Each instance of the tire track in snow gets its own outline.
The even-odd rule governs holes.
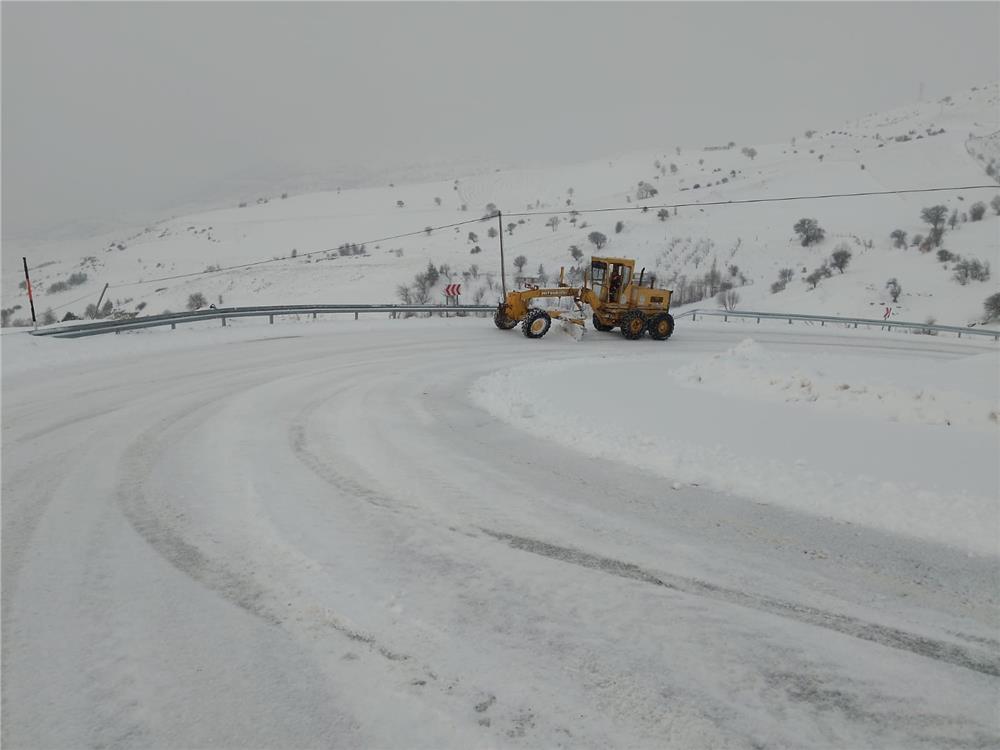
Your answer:
[[[617,576],[667,588],[679,592],[708,598],[784,617],[892,648],[905,651],[994,677],[1000,677],[1000,659],[996,655],[973,651],[964,647],[851,617],[769,597],[726,588],[697,579],[649,572],[636,565],[537,540],[483,528],[483,532],[513,548]]]
[[[184,422],[194,417],[205,419],[203,413],[207,407],[218,403],[220,394],[213,391],[211,396],[189,404],[182,410],[155,424],[139,435],[129,448],[122,460],[122,482],[119,486],[118,501],[128,522],[151,547],[176,569],[220,596],[225,600],[272,626],[281,627],[301,619],[308,619],[299,608],[272,606],[275,595],[251,574],[246,574],[205,553],[198,545],[185,537],[176,519],[163,512],[164,505],[150,502],[143,489],[158,458],[176,441],[170,433],[178,431]],[[411,657],[383,644],[373,635],[346,624],[334,613],[326,612],[322,620],[323,625],[340,633],[352,641],[366,644],[372,652],[391,662],[408,661]],[[334,476],[313,455],[320,477],[330,482]],[[241,390],[228,383],[217,389],[227,397]],[[349,481],[346,491],[364,493],[366,489]],[[247,388],[274,381],[252,379]],[[339,365],[326,371],[342,370],[352,366]],[[371,504],[380,505],[375,499]]]
[[[233,604],[272,625],[281,625],[281,617],[264,604],[266,591],[251,577],[234,571],[207,556],[178,531],[176,521],[172,524],[157,508],[163,509],[165,505],[151,503],[144,490],[144,485],[148,480],[158,457],[172,441],[167,436],[170,430],[217,401],[219,394],[231,392],[231,386],[224,386],[210,396],[189,404],[183,409],[139,434],[123,456],[117,499],[128,522],[144,540],[176,569],[214,591]]]

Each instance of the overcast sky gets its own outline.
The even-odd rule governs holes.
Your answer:
[[[4,238],[35,235],[69,221],[150,217],[188,200],[218,198],[244,178],[286,179],[302,173],[335,173],[338,165],[483,158],[510,163],[580,160],[646,147],[766,142],[916,100],[921,82],[927,99],[996,80],[1000,74],[999,3],[278,3],[2,3],[2,215]]]

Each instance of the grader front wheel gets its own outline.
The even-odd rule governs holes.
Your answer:
[[[593,313],[592,319],[592,323],[596,331],[607,332],[612,331],[614,327],[613,325],[607,325],[601,322],[597,315]]]
[[[533,310],[525,317],[521,327],[524,336],[535,339],[543,337],[548,331],[551,326],[551,318],[548,313],[543,310]]]
[[[620,326],[623,337],[630,340],[636,340],[642,337],[646,330],[647,322],[645,315],[640,310],[633,310],[626,313],[622,316]]]
[[[494,322],[497,327],[502,330],[509,330],[515,327],[518,321],[512,319],[506,316],[506,315],[502,310],[498,309],[494,315]]]

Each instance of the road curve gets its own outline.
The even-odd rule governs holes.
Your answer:
[[[473,407],[465,393],[476,376],[536,359],[634,353],[636,345],[611,336],[531,341],[478,320],[435,327],[406,322],[270,330],[215,345],[3,377],[2,742],[8,748],[131,747],[974,747],[1000,744],[996,707],[1000,692],[998,560],[791,512],[694,487],[668,492],[662,479],[531,439]],[[731,348],[745,333],[690,326],[665,345],[682,356]],[[756,339],[787,350],[875,344],[858,333],[817,343],[806,334],[753,331]],[[898,356],[959,356],[960,346],[896,343]]]

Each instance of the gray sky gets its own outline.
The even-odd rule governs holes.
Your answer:
[[[154,218],[178,204],[216,200],[307,173],[348,182],[374,165],[442,160],[490,159],[506,164],[578,160],[646,147],[765,142],[915,100],[922,81],[928,98],[996,80],[1000,72],[1000,3],[34,3],[2,2],[2,174],[4,239],[38,235],[69,222]]]

